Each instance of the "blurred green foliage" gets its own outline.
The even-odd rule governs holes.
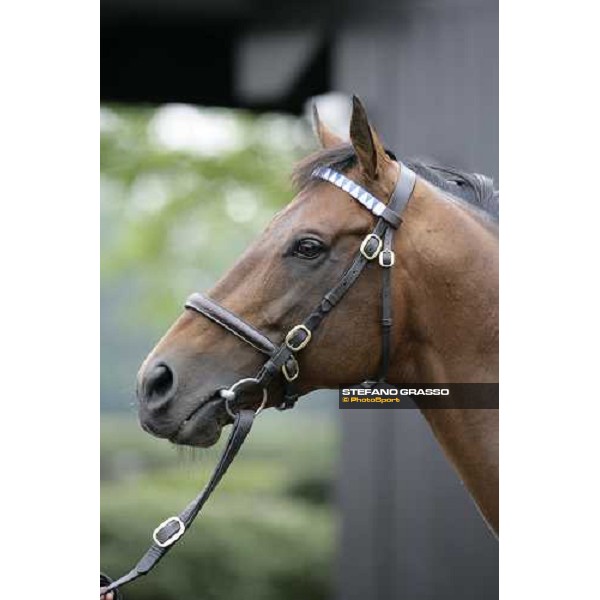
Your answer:
[[[188,106],[130,107],[110,105],[101,108],[101,224],[102,228],[101,369],[102,420],[101,425],[101,564],[104,571],[116,577],[135,563],[148,546],[153,527],[185,506],[208,480],[221,446],[202,451],[178,448],[143,433],[135,419],[134,392],[135,373],[142,359],[181,310],[182,301],[190,291],[208,289],[291,196],[289,174],[293,162],[312,149],[312,135],[304,121],[279,115],[253,115],[237,111],[197,108]],[[330,598],[336,524],[331,485],[337,446],[336,410],[329,396],[302,401],[292,415],[269,410],[259,418],[247,443],[192,530],[148,579],[141,580],[125,590],[127,600],[220,600],[237,597],[253,600],[316,600]]]
[[[240,111],[174,106],[161,107],[157,109],[104,106],[101,113],[102,278],[132,276],[149,291],[138,309],[151,309],[155,318],[180,307],[183,294],[191,289],[211,285],[264,227],[276,211],[291,199],[289,179],[292,164],[313,147],[312,135],[305,121],[282,115],[254,115]]]

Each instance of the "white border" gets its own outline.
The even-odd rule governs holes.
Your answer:
[[[99,572],[99,149],[98,138],[99,60],[99,3],[68,1],[59,2],[11,2],[0,4],[0,143],[2,150],[0,241],[2,284],[0,319],[2,362],[2,483],[1,506],[3,539],[11,541],[2,558],[2,596],[10,598],[96,598]]]
[[[599,396],[594,376],[598,371],[599,256],[598,129],[599,101],[596,58],[600,55],[597,4],[586,2],[552,3],[534,2],[501,3],[500,157],[501,185],[501,464],[500,496],[501,518],[500,569],[501,599],[532,598],[588,598],[598,594],[597,569],[599,529],[597,514],[600,501],[598,480]]]

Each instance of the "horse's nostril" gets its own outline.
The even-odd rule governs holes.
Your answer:
[[[160,363],[152,368],[146,375],[143,384],[143,394],[146,401],[161,400],[168,396],[173,388],[174,384],[174,378],[172,370],[165,363]]]

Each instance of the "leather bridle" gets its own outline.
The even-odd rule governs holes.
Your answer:
[[[301,373],[296,354],[306,348],[321,323],[357,280],[368,263],[377,260],[382,269],[381,313],[382,346],[380,367],[376,379],[364,383],[368,385],[376,381],[384,384],[389,369],[391,345],[392,307],[390,272],[396,261],[393,247],[394,233],[402,223],[401,216],[412,194],[416,181],[416,173],[400,162],[400,172],[395,188],[387,205],[341,173],[326,167],[317,168],[312,174],[313,178],[327,181],[343,190],[378,218],[374,229],[364,238],[354,259],[337,284],[327,292],[306,319],[289,330],[280,344],[276,344],[246,321],[202,294],[191,294],[184,306],[204,316],[267,357],[266,361],[254,377],[240,379],[228,388],[219,390],[218,394],[224,401],[226,410],[233,419],[232,431],[217,465],[205,488],[179,515],[171,517],[159,525],[153,532],[153,544],[130,572],[108,586],[103,592],[115,591],[149,572],[185,533],[216,487],[240,449],[252,426],[255,417],[267,404],[268,387],[275,378],[281,376],[284,384],[283,398],[278,408],[282,410],[292,408],[299,397],[296,384]],[[244,407],[243,396],[249,390],[262,390],[262,402],[257,411]]]

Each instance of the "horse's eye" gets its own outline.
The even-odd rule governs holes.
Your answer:
[[[294,256],[305,259],[316,259],[326,250],[325,245],[319,240],[312,238],[304,238],[296,242],[293,251]]]

